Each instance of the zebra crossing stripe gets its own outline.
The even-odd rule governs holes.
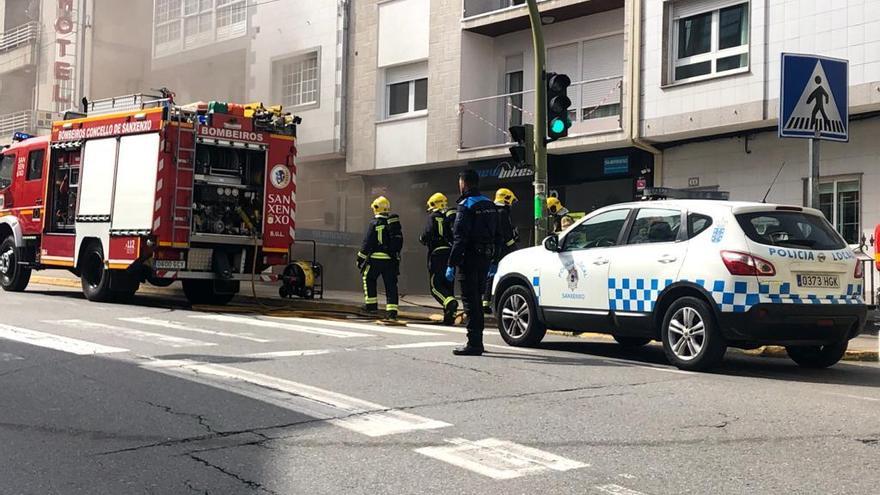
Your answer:
[[[214,330],[203,329],[168,320],[163,320],[146,317],[137,317],[135,318],[119,318],[120,321],[145,325],[165,328],[188,332],[204,334],[233,339],[238,339],[261,343],[268,343],[273,341],[267,339],[257,338],[245,333],[232,333]]]
[[[434,446],[416,449],[415,452],[494,479],[511,479],[529,475],[539,474],[548,471],[566,471],[590,466],[587,464],[575,461],[533,448],[507,441],[491,438],[472,442],[463,438],[446,439],[448,445]]]
[[[127,352],[127,349],[102,345],[82,340],[65,337],[4,324],[0,324],[0,338],[78,355],[86,355]]]
[[[189,317],[193,318],[245,325],[311,334],[337,338],[368,337],[373,336],[368,334],[315,327],[309,327],[302,325],[297,325],[253,318],[219,314],[217,315],[192,315]]]
[[[164,345],[176,348],[185,347],[198,347],[215,346],[218,344],[162,334],[106,324],[76,319],[45,321],[47,323],[78,329],[86,329],[109,333],[125,338],[161,345]]]

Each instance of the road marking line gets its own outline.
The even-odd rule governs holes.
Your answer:
[[[290,321],[348,329],[361,329],[381,333],[412,336],[434,336],[442,334],[409,329],[404,327],[387,327],[376,324],[371,324],[356,322],[315,319],[292,317],[287,318],[281,317],[270,317],[271,319],[281,321]]]
[[[407,326],[413,328],[454,333],[465,334],[467,332],[465,328],[442,325],[435,325],[412,323],[407,323]]]
[[[0,338],[79,355],[103,354],[108,353],[128,352],[128,349],[102,345],[90,342],[12,326],[0,324]]]
[[[110,333],[125,338],[156,344],[160,343],[174,348],[189,347],[197,347],[216,346],[217,344],[213,343],[173,336],[112,325],[77,319],[70,319],[66,320],[55,320],[43,321],[46,323],[64,326],[70,328],[95,330]]]
[[[647,495],[642,492],[636,491],[619,485],[613,484],[607,484],[594,487],[598,490],[604,493],[611,495]]]
[[[374,335],[360,333],[309,327],[299,325],[289,324],[252,318],[218,314],[220,315],[191,315],[190,318],[195,318],[222,322],[247,325],[259,327],[298,332],[337,338],[366,337],[370,337]]]
[[[177,330],[229,338],[240,339],[260,343],[268,343],[273,341],[254,337],[247,334],[238,334],[192,327],[184,324],[168,320],[163,320],[146,317],[137,317],[135,318],[119,318],[120,321],[160,327]]]
[[[473,442],[462,438],[446,439],[449,445],[420,448],[414,451],[432,458],[496,479],[511,479],[527,475],[538,474],[549,470],[564,471],[586,467],[588,465],[533,448],[507,441],[491,438]]]
[[[250,354],[246,357],[262,358],[283,357],[295,357],[319,355],[341,352],[372,351],[379,350],[407,349],[416,348],[446,347],[458,345],[454,342],[432,342],[424,342],[378,346],[372,346],[356,348],[348,348],[326,349],[277,351]]]
[[[538,353],[540,351],[525,348],[506,345],[484,344],[484,347],[496,348],[511,351],[532,354]]]
[[[175,361],[172,366],[155,359],[143,364],[142,366],[178,376],[253,398],[320,419],[326,419],[330,423],[372,437],[376,437],[412,431],[447,427],[451,424],[393,409],[339,393],[271,376],[222,365],[196,363],[191,361]]]
[[[2,352],[0,352],[0,362],[7,362],[20,360],[24,360],[24,358],[20,356],[14,354]]]
[[[390,345],[383,347],[386,349],[402,349],[419,348],[442,347],[454,346],[459,344],[455,342],[438,342],[420,342],[416,343],[398,344]]]
[[[837,393],[827,392],[823,392],[824,394],[829,395],[849,398],[861,400],[872,401],[880,402],[880,398],[876,398],[854,395]]]

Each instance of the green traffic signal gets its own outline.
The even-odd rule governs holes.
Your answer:
[[[564,132],[566,128],[566,123],[561,119],[557,118],[552,120],[550,128],[551,132],[555,134],[560,134]]]

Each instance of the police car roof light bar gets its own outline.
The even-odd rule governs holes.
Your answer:
[[[663,187],[654,187],[650,188],[646,188],[643,192],[642,200],[684,199],[720,200],[724,201],[729,200],[729,192],[725,191],[696,190],[688,189],[678,189]]]

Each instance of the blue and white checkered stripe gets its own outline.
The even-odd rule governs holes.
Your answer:
[[[783,304],[862,304],[861,293],[861,284],[848,284],[846,294],[820,296],[815,294],[791,294],[791,283],[771,284],[761,284],[752,278],[742,278],[709,281],[700,279],[690,281],[709,292],[722,312],[745,312],[758,303]],[[674,282],[670,279],[655,279],[623,278],[621,279],[609,279],[608,285],[609,295],[609,306],[612,311],[652,312],[658,296],[665,288]]]

